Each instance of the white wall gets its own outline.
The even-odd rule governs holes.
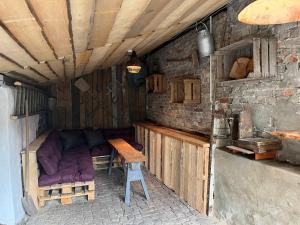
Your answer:
[[[0,185],[1,189],[0,196],[0,224],[14,225],[22,220],[25,214],[21,203],[22,193],[21,163],[20,153],[25,146],[25,123],[24,119],[15,120],[11,120],[10,117],[13,113],[14,108],[15,90],[14,88],[4,87],[0,87],[0,160]],[[36,132],[38,128],[39,116],[37,115],[29,117],[30,130],[30,142],[36,138]]]

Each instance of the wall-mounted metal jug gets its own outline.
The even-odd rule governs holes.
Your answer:
[[[199,55],[201,57],[206,57],[213,53],[215,49],[213,37],[209,31],[205,23],[201,22],[201,23],[205,28],[206,29],[198,30],[198,25],[196,22],[196,30],[198,33],[197,40]]]

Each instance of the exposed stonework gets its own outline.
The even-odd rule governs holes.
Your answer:
[[[187,130],[207,132],[211,129],[211,113],[210,106],[209,83],[209,57],[200,58],[200,66],[194,72],[192,61],[188,59],[183,61],[172,61],[172,59],[184,59],[192,54],[193,50],[197,50],[197,33],[194,29],[163,48],[157,51],[148,58],[148,62],[151,70],[151,65],[155,62],[159,62],[160,72],[165,74],[167,82],[167,89],[165,94],[147,94],[147,117],[152,120],[171,127]],[[201,104],[190,104],[170,103],[170,81],[175,77],[181,76],[186,77],[193,75],[201,80]],[[224,26],[226,19],[226,12],[222,12],[213,18],[214,23],[213,30],[216,47],[218,48],[224,45],[224,37],[226,26]]]
[[[231,44],[249,35],[262,35],[273,36],[277,38],[278,42],[277,60],[278,66],[278,75],[273,78],[249,82],[240,82],[223,84],[217,85],[217,99],[222,105],[223,111],[230,112],[240,112],[245,104],[249,104],[252,110],[254,126],[261,130],[271,131],[275,129],[290,130],[300,130],[300,106],[299,102],[300,96],[300,47],[299,43],[300,35],[300,24],[296,23],[283,25],[269,26],[251,26],[242,24],[237,21],[237,15],[242,8],[251,1],[235,0],[228,6],[228,11],[227,30],[229,31],[226,36],[226,44]],[[300,163],[300,144],[293,141],[284,141],[284,147],[279,157],[282,160],[286,160],[296,164]],[[224,99],[231,99],[231,102],[224,105]]]

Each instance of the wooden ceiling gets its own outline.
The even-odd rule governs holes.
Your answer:
[[[128,49],[135,49],[140,56],[152,50],[182,31],[196,21],[206,16],[215,10],[226,4],[228,0],[12,0],[0,0],[0,72],[5,73],[12,72],[16,74],[21,74],[40,83],[47,83],[80,76],[91,72],[99,68],[104,68],[122,62]]]

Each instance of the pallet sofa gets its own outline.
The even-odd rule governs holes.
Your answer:
[[[37,200],[39,208],[44,206],[45,202],[50,200],[59,199],[63,205],[72,203],[72,198],[78,196],[87,196],[87,200],[93,200],[95,196],[95,185],[94,181],[95,175],[95,169],[102,169],[107,168],[110,154],[112,150],[107,141],[108,139],[123,138],[135,148],[141,151],[144,147],[134,142],[134,128],[124,128],[120,129],[101,129],[102,137],[96,138],[100,131],[90,130],[72,130],[54,131],[48,134],[40,144],[36,152],[37,170],[38,179],[37,186]],[[92,138],[97,141],[91,146]],[[76,143],[69,145],[72,141]],[[73,139],[71,141],[67,139]]]

